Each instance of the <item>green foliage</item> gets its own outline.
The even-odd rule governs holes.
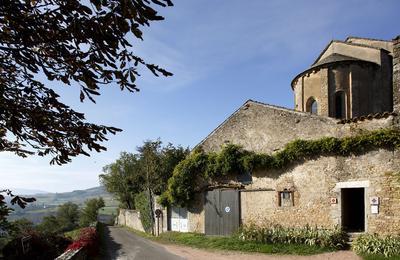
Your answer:
[[[62,232],[69,231],[74,229],[78,227],[78,224],[80,213],[78,205],[71,202],[67,202],[59,206],[56,213],[57,219],[58,222]]]
[[[375,234],[366,234],[358,237],[352,244],[352,248],[356,253],[360,254],[379,255],[387,257],[395,256],[400,254],[400,236],[391,236],[381,237]]]
[[[141,192],[135,196],[135,202],[137,209],[140,213],[140,217],[143,227],[147,233],[151,233],[152,229],[153,218],[152,217],[150,205],[149,194],[146,192]]]
[[[104,174],[100,175],[100,181],[110,193],[114,194],[121,204],[122,208],[132,209],[136,208],[134,196],[145,190],[150,190],[152,194],[160,194],[167,189],[168,180],[172,175],[175,166],[189,154],[189,150],[179,146],[176,147],[171,144],[163,146],[160,140],[154,141],[145,141],[143,145],[137,148],[138,154],[122,153],[117,161],[103,168]]]
[[[89,151],[104,151],[103,141],[107,140],[107,133],[114,134],[121,129],[86,122],[84,114],[73,110],[68,104],[64,104],[53,86],[76,86],[82,101],[87,98],[95,103],[95,96],[100,95],[104,86],[116,86],[120,89],[135,92],[139,90],[136,79],[140,76],[139,72],[144,68],[156,76],[172,76],[170,72],[137,56],[133,44],[138,40],[143,40],[143,28],[164,18],[157,13],[157,7],[173,6],[170,0],[89,1],[71,0],[66,1],[50,0],[19,1],[1,1],[0,8],[0,105],[0,151],[8,151],[24,157],[36,152],[40,156],[50,156],[52,163],[62,164],[70,162],[72,157],[82,154],[89,156]]]
[[[103,198],[99,197],[101,198],[96,198],[90,199],[85,202],[85,205],[81,212],[79,219],[79,225],[82,227],[86,227],[90,225],[92,223],[97,221],[97,218],[100,208],[104,207],[105,205]]]
[[[21,242],[22,236],[15,238],[8,242],[3,249],[4,259],[11,259],[9,260],[18,259],[29,259],[52,260],[56,258],[64,252],[64,251],[71,242],[70,239],[60,235],[46,233],[42,233],[32,232],[31,234],[30,232],[31,238],[29,241],[30,249],[27,253],[23,253],[23,246]]]
[[[0,231],[4,231],[8,230],[11,226],[7,219],[8,215],[15,210],[7,205],[5,196],[9,196],[11,199],[10,201],[11,205],[17,205],[21,208],[24,209],[28,203],[31,203],[37,200],[34,198],[23,197],[14,195],[11,190],[5,189],[4,190],[0,190]]]
[[[58,220],[56,216],[51,215],[49,216],[45,216],[42,221],[38,226],[37,224],[37,230],[43,233],[48,234],[55,234],[62,233],[63,231],[62,227],[60,225]]]
[[[203,151],[199,150],[195,150],[190,154],[175,167],[172,177],[168,181],[168,187],[167,191],[162,194],[159,202],[163,205],[171,204],[176,205],[181,207],[185,207],[187,202],[191,201],[194,197],[194,190],[196,186],[196,177],[201,177],[206,170],[207,161],[208,157]],[[211,165],[207,168],[211,169]],[[210,172],[212,170],[207,170]]]
[[[78,205],[71,202],[67,202],[59,206],[57,210],[56,215],[45,216],[42,221],[37,227],[40,232],[47,233],[54,233],[58,234],[72,230],[78,227],[78,222],[80,213]]]
[[[152,184],[152,191],[156,194],[160,194],[166,190],[167,188],[168,179],[172,176],[173,171],[177,164],[185,158],[189,153],[189,149],[179,146],[175,147],[170,142],[167,146],[161,147],[161,150],[158,156],[160,157],[159,163],[160,161],[159,171],[153,173],[151,180]]]
[[[337,228],[333,229],[325,229],[313,228],[308,226],[301,228],[288,228],[277,225],[261,227],[253,225],[248,225],[241,228],[237,235],[241,240],[248,241],[253,241],[268,244],[302,244],[312,246],[316,246],[324,248],[339,249],[344,249],[348,241],[348,237],[346,233],[340,229]]]
[[[317,254],[329,251],[333,249],[299,244],[266,244],[254,241],[244,241],[235,236],[227,237],[211,236],[207,236],[203,234],[195,233],[167,232],[161,233],[159,237],[152,237],[142,233],[130,229],[128,229],[136,234],[161,242],[179,244],[197,248],[224,250],[231,250],[245,252],[255,252],[269,254],[281,254],[308,255]]]
[[[196,183],[207,182],[229,174],[238,174],[260,170],[264,170],[281,169],[293,163],[298,163],[310,158],[318,156],[346,156],[352,154],[359,154],[372,149],[383,148],[389,148],[400,149],[400,131],[395,129],[383,129],[375,131],[366,132],[356,136],[341,138],[329,137],[325,137],[315,140],[295,140],[289,143],[280,151],[272,155],[262,154],[244,150],[239,146],[231,144],[224,146],[219,153],[212,152],[206,153],[200,149],[196,149],[175,167],[172,177],[169,179],[167,189],[161,196],[159,202],[164,205],[175,205],[183,207],[187,206],[191,201],[194,198]]]
[[[34,223],[29,220],[25,218],[23,218],[10,222],[11,227],[10,230],[10,235],[14,238],[18,236],[22,236],[31,232],[34,230]]]
[[[145,181],[144,177],[141,173],[141,167],[140,160],[138,155],[125,152],[122,152],[119,159],[118,159],[113,163],[104,167],[103,170],[104,174],[100,175],[100,182],[105,186],[106,190],[114,195],[120,203],[122,208],[131,209],[135,208],[134,202],[134,198],[135,194],[139,193],[143,188],[143,184]]]
[[[64,233],[64,236],[74,241],[78,239],[81,231],[82,229],[83,228],[78,228],[73,230],[72,230]]]

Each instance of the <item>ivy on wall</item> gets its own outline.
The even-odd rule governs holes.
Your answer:
[[[237,145],[229,144],[223,147],[219,153],[214,152],[206,153],[201,149],[196,149],[175,167],[172,177],[169,179],[167,189],[160,197],[159,202],[163,205],[174,205],[182,207],[188,206],[193,199],[196,191],[195,189],[199,181],[211,181],[218,177],[233,173],[238,174],[261,170],[281,169],[293,163],[298,163],[310,158],[318,156],[347,156],[353,154],[360,154],[370,150],[379,148],[400,149],[400,130],[392,128],[366,132],[355,136],[341,138],[329,137],[325,137],[314,140],[304,140],[298,139],[289,143],[280,151],[271,155],[267,154],[248,151]]]
[[[150,206],[150,201],[149,196],[147,192],[144,191],[135,195],[135,204],[140,213],[140,219],[144,229],[146,233],[151,233],[152,229],[152,218]]]

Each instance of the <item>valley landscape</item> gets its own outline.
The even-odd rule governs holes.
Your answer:
[[[15,194],[27,196],[36,198],[36,201],[27,205],[27,206],[24,210],[16,205],[10,206],[15,210],[9,215],[8,220],[12,221],[17,219],[26,218],[36,224],[40,223],[45,216],[56,215],[57,207],[67,202],[71,202],[83,207],[84,202],[89,199],[103,197],[106,206],[100,210],[99,214],[108,215],[116,214],[117,210],[118,202],[114,199],[112,195],[105,190],[104,187],[99,186],[99,187],[90,188],[85,190],[76,190],[71,192],[59,193],[48,193],[40,191],[40,193],[34,194],[37,191],[31,190],[15,189]]]

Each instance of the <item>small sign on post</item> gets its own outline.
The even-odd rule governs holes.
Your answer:
[[[161,209],[157,209],[156,208],[155,213],[157,220],[157,236],[159,236],[159,235],[160,231],[159,233],[160,228],[159,224],[159,220],[162,215],[162,211]]]

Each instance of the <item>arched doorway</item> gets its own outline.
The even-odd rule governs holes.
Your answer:
[[[336,118],[341,119],[346,118],[346,110],[345,101],[346,97],[344,91],[339,91],[335,93],[335,116]]]

